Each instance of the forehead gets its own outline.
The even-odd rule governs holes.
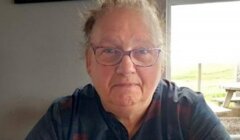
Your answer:
[[[97,19],[92,31],[91,36],[91,41],[98,43],[110,41],[117,42],[130,42],[128,43],[137,42],[149,42],[153,43],[153,36],[150,29],[149,24],[149,23],[144,16],[139,10],[131,8],[109,8],[102,16]]]

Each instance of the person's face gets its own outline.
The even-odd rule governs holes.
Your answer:
[[[128,55],[124,56],[119,64],[112,66],[105,66],[98,63],[96,61],[93,50],[90,48],[88,51],[86,60],[87,68],[88,72],[104,106],[114,105],[124,107],[129,107],[133,105],[140,105],[147,102],[150,102],[157,85],[161,77],[161,65],[159,59],[153,66],[147,67],[143,67],[135,66]],[[95,46],[107,47],[111,47],[120,49],[124,51],[128,51],[134,49],[144,47],[158,47],[153,41],[152,33],[146,23],[147,23],[142,15],[136,11],[124,8],[118,8],[106,13],[96,21],[91,34],[90,41]]]

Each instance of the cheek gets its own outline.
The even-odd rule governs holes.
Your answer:
[[[88,63],[87,68],[88,66],[88,71],[89,75],[93,81],[95,81],[99,79],[101,80],[105,80],[101,77],[105,76],[109,76],[106,74],[109,73],[107,68],[106,67],[101,65],[96,62],[93,52],[92,54],[92,51],[88,59]]]
[[[98,88],[105,91],[107,90],[109,83],[111,80],[111,78],[114,72],[112,69],[98,64],[96,62],[92,68],[91,75],[91,79],[93,83],[96,87],[97,88]]]
[[[89,52],[89,54],[87,58],[87,65],[88,73],[91,78],[91,80],[93,84],[97,89],[100,93],[100,91],[104,93],[105,91],[106,93],[109,83],[114,71],[112,67],[109,67],[101,65],[96,62],[95,57],[93,53],[94,52]]]
[[[144,69],[140,72],[141,76],[141,79],[143,83],[145,89],[143,90],[146,91],[151,91],[155,90],[155,89],[157,86],[161,78],[161,66],[157,66],[155,67],[150,68],[152,67],[150,67],[144,70]]]
[[[162,70],[160,65],[155,65],[157,66],[149,67],[149,69],[144,70],[143,73],[144,73],[145,79],[150,79],[148,80],[153,82],[154,81],[159,81],[161,76],[162,71],[160,70]]]

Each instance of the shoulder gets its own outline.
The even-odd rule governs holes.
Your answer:
[[[160,97],[162,108],[162,110],[167,110],[164,112],[167,112],[168,116],[173,120],[180,119],[183,127],[183,125],[187,127],[190,125],[192,119],[199,115],[205,117],[207,113],[208,114],[212,114],[211,110],[206,103],[202,93],[193,91],[192,89],[185,87],[179,87],[174,83],[166,80],[162,80],[159,86]]]
[[[179,87],[173,82],[171,82],[167,80],[161,80],[160,84],[158,85],[157,92],[162,96],[164,96],[160,94],[167,94],[167,97],[170,102],[179,103],[187,103],[193,105],[202,100],[204,100],[203,94],[200,92],[193,91],[193,90],[187,87]]]
[[[63,109],[69,108],[73,107],[74,104],[79,104],[77,103],[82,102],[86,100],[93,100],[96,96],[95,92],[95,88],[90,84],[89,84],[85,86],[80,88],[75,89],[75,90],[72,95],[64,96],[65,97],[60,97],[53,101],[53,106],[57,106]]]
[[[55,100],[49,108],[48,110],[31,131],[28,136],[27,139],[32,140],[32,139],[36,140],[41,139],[50,139],[54,140],[59,139],[70,139],[68,138],[69,134],[69,131],[76,127],[74,127],[74,126],[79,124],[78,119],[79,121],[78,116],[83,116],[87,114],[87,116],[89,116],[88,112],[92,109],[92,112],[95,112],[95,107],[93,102],[96,98],[95,93],[96,95],[95,90],[92,85],[89,84],[81,88],[76,89],[73,94],[69,96],[61,97]],[[85,117],[83,121],[85,122],[85,121],[87,117]]]
[[[89,84],[81,88],[77,88],[72,95],[61,97],[56,99],[49,108],[47,112],[47,114],[51,116],[53,119],[54,120],[60,121],[66,125],[68,125],[68,124],[71,119],[70,118],[76,117],[80,115],[81,114],[86,114],[86,112],[90,109],[94,110],[95,109],[97,105],[96,104],[96,92],[94,88],[91,84]]]
[[[77,121],[80,115],[82,119],[87,117],[84,116],[89,116],[89,113],[93,112],[97,112],[97,101],[96,103],[97,97],[96,92],[94,87],[90,84],[87,85],[81,88],[77,88],[72,95],[61,97],[55,100],[52,104],[48,110],[47,114],[51,116],[51,120],[56,121],[55,125],[68,129],[71,125],[69,124],[75,125],[78,123]]]
[[[175,83],[167,81],[168,80],[162,80],[159,85],[158,90],[160,92],[161,98],[162,96],[161,101],[164,102],[164,96],[165,94],[166,98],[167,101],[165,107],[167,107],[167,112],[168,118],[170,122],[173,121],[172,125],[174,126],[175,124],[173,120],[178,120],[180,124],[184,137],[188,137],[191,139],[229,139],[229,136],[217,117],[207,104],[202,93],[193,91],[189,88],[185,87],[178,87]]]

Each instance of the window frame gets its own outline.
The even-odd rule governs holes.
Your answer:
[[[171,53],[170,55],[171,51],[170,52],[171,48],[171,6],[178,5],[184,5],[193,4],[210,3],[223,2],[227,2],[240,1],[238,0],[166,0],[166,48],[167,48],[166,50],[169,55],[167,55],[166,68],[166,72],[165,70],[166,75],[166,79],[172,80],[171,79]]]

